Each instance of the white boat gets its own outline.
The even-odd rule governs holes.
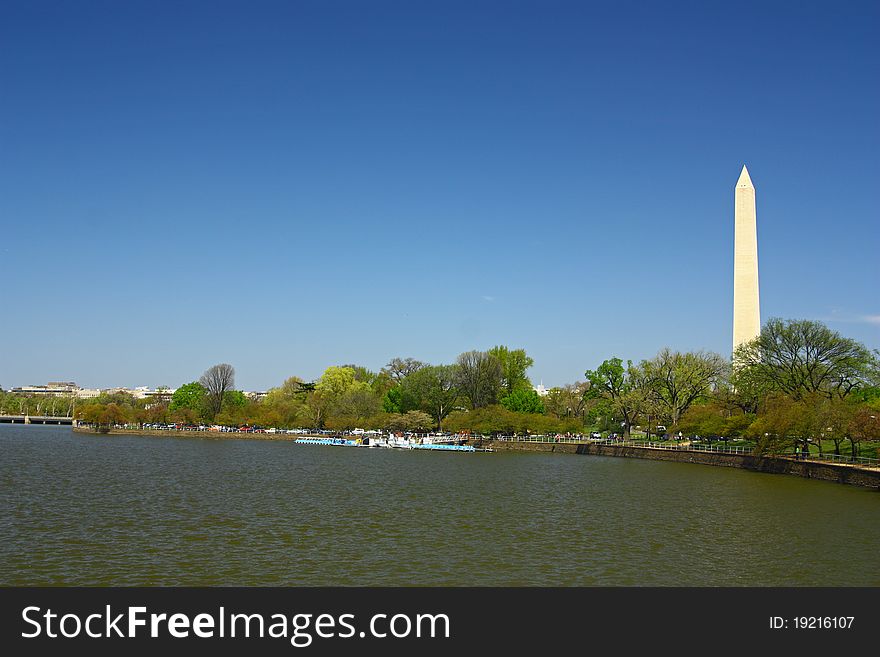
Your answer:
[[[399,436],[390,435],[388,438],[388,442],[389,446],[393,448],[404,449],[412,449],[412,444],[408,438]]]

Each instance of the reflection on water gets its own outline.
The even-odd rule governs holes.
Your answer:
[[[434,453],[295,445],[291,442],[83,435],[62,427],[0,425],[0,584],[143,585],[880,585],[880,493],[836,484],[696,465],[571,455]]]

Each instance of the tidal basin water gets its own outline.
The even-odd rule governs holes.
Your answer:
[[[576,455],[435,453],[297,445],[293,442],[93,435],[76,434],[66,427],[0,425],[0,585],[834,585],[880,585],[880,493],[843,485],[708,466]]]

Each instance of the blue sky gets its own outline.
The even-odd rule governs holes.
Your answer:
[[[319,2],[6,2],[0,9],[0,270],[5,294],[0,317],[0,387],[69,379],[86,386],[180,385],[219,361],[234,364],[242,389],[266,389],[293,375],[315,379],[327,365],[355,362],[377,370],[395,355],[449,363],[461,352],[502,344],[524,348],[536,359],[531,378],[551,386],[576,380],[607,357],[647,358],[664,346],[729,353],[731,339],[733,187],[745,162],[757,189],[762,317],[816,318],[874,348],[880,347],[878,184],[880,177],[879,5],[875,2],[340,2]]]

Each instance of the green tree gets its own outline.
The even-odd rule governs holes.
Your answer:
[[[853,456],[858,456],[860,453],[860,446],[863,442],[880,440],[880,412],[867,405],[861,405],[854,413],[850,421],[849,428],[849,436],[851,443],[851,451]]]
[[[438,428],[442,428],[443,421],[452,410],[460,395],[457,385],[457,367],[453,365],[441,365],[439,366],[426,366],[410,374],[401,385],[401,396],[405,408],[411,404],[407,410],[422,410],[428,412],[436,421]]]
[[[578,382],[560,387],[551,388],[542,400],[547,413],[551,414],[559,419],[576,418],[583,424],[585,417],[588,384],[584,382]]]
[[[512,350],[505,346],[496,346],[489,350],[488,354],[496,359],[501,367],[501,386],[508,395],[520,390],[532,390],[531,382],[526,375],[526,371],[534,364],[533,359],[527,355],[525,349],[516,349]]]
[[[413,358],[402,358],[396,357],[391,360],[382,371],[387,373],[394,383],[399,385],[405,378],[419,369],[427,365]]]
[[[299,378],[294,376],[287,378],[281,386],[270,389],[265,397],[259,404],[260,409],[258,414],[260,418],[259,423],[268,426],[274,426],[286,428],[292,428],[298,426],[303,418],[303,412],[308,392],[308,386]]]
[[[279,387],[270,389],[266,397],[273,396],[279,399],[289,400],[296,399],[301,399],[308,390],[307,385],[298,376],[290,376]]]
[[[504,396],[500,401],[501,406],[511,411],[520,413],[543,414],[545,411],[545,406],[538,394],[534,390],[519,388]]]
[[[334,402],[345,394],[355,390],[367,390],[371,386],[365,381],[357,379],[357,373],[354,368],[345,366],[330,366],[325,371],[315,386],[316,391],[321,392],[325,397]]]
[[[386,371],[382,370],[375,376],[370,384],[370,387],[374,395],[381,400],[388,391],[397,385],[394,380]]]
[[[169,406],[169,410],[172,414],[177,411],[183,409],[188,409],[192,411],[196,417],[200,417],[204,412],[206,401],[206,389],[198,382],[192,382],[181,386],[173,393]]]
[[[180,424],[198,424],[201,420],[202,416],[196,411],[190,408],[182,407],[171,412],[170,415],[173,422]]]
[[[151,423],[159,423],[164,424],[168,422],[170,417],[169,407],[169,403],[156,403],[148,406],[145,410],[143,421]]]
[[[843,337],[820,322],[804,320],[784,320],[775,318],[768,321],[755,339],[740,346],[734,355],[735,369],[745,371],[756,383],[798,399],[816,393],[830,397],[844,397],[860,387],[870,385],[877,374],[878,366],[877,357],[864,345],[854,340]]]
[[[809,450],[809,445],[814,442],[813,432],[815,427],[815,406],[810,399],[802,397],[798,399],[779,393],[773,393],[765,402],[763,411],[748,429],[747,435],[756,440],[755,455],[780,454],[790,451],[799,446],[806,454]],[[821,451],[821,440],[817,444]]]
[[[77,411],[77,417],[81,420],[87,423],[94,424],[96,429],[101,432],[106,433],[116,425],[126,423],[130,420],[131,414],[130,409],[115,402],[103,403],[97,400],[93,400],[81,406]]]
[[[757,417],[751,413],[735,413],[728,416],[725,421],[722,436],[729,438],[737,438],[745,436],[750,426]]]
[[[470,351],[460,355],[457,360],[456,380],[459,390],[469,401],[473,409],[496,404],[501,387],[503,374],[501,365],[497,358],[486,352]]]
[[[224,397],[224,406],[227,405],[234,407],[243,407],[249,402],[248,397],[243,392],[236,390],[230,390],[225,392]]]
[[[696,435],[707,438],[724,437],[726,419],[724,410],[714,403],[699,403],[691,406],[680,418],[677,428],[687,435]]]
[[[542,434],[550,434],[566,430],[564,423],[555,418],[533,413],[520,413],[509,410],[499,405],[491,405],[468,411],[460,411],[452,413],[446,421],[447,429],[454,431],[465,431],[477,434],[523,434],[527,433]]]
[[[385,413],[402,413],[403,404],[402,386],[400,385],[395,385],[386,392],[382,400],[382,408]]]
[[[303,409],[302,417],[309,428],[320,428],[324,427],[326,421],[334,399],[327,393],[317,389],[308,393]]]
[[[336,420],[342,421],[346,428],[354,428],[366,424],[367,419],[379,413],[381,401],[373,394],[372,390],[368,388],[352,388],[335,400],[332,409],[332,414]]]
[[[417,410],[413,410],[406,413],[403,417],[403,423],[406,430],[416,432],[424,432],[430,430],[435,425],[435,419],[426,412]]]
[[[365,383],[369,386],[371,386],[378,376],[377,373],[372,371],[365,367],[354,364],[347,364],[340,367],[347,369],[351,369],[354,374],[354,378],[356,381]]]
[[[625,368],[622,360],[618,358],[604,360],[595,370],[586,370],[585,376],[589,385],[586,396],[596,399],[605,399],[608,403],[607,410],[615,416],[620,418],[623,427],[624,437],[630,437],[632,426],[636,424],[639,417],[647,409],[651,390],[647,384],[644,372],[629,361]]]
[[[835,397],[821,397],[816,400],[815,419],[815,426],[812,432],[819,435],[821,439],[830,440],[834,445],[834,454],[841,455],[841,445],[846,441],[851,439],[852,424],[858,405],[849,400],[834,396]]]
[[[641,367],[645,381],[660,409],[670,420],[673,426],[677,425],[683,413],[695,402],[707,396],[727,373],[729,365],[727,361],[717,354],[704,352],[675,352],[665,347],[653,359],[642,362]]]
[[[744,413],[739,410],[732,411],[720,400],[713,398],[706,401],[694,404],[682,414],[677,428],[687,435],[697,435],[711,439],[717,437],[725,439],[742,436],[755,419],[755,415]]]

